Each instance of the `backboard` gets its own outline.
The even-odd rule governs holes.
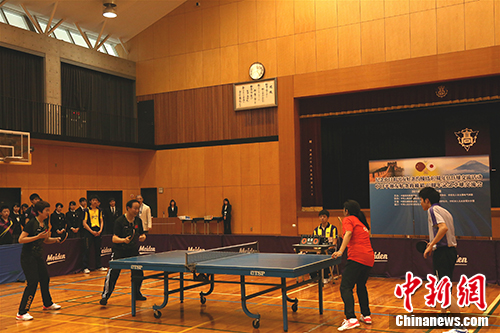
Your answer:
[[[0,130],[0,164],[10,164],[27,165],[31,165],[30,137],[30,132],[24,132],[5,130]]]

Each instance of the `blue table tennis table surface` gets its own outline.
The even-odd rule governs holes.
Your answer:
[[[252,275],[276,277],[284,277],[293,278],[331,266],[336,265],[340,263],[340,259],[333,259],[329,256],[321,255],[305,255],[270,253],[242,253],[231,257],[213,259],[196,263],[195,269],[197,273],[238,275]],[[178,272],[189,272],[189,270],[185,265],[188,251],[180,250],[115,260],[110,262],[111,268]]]

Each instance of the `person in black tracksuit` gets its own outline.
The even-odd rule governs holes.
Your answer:
[[[139,255],[139,242],[143,242],[147,237],[143,229],[143,225],[142,221],[138,216],[140,204],[137,200],[129,200],[126,205],[126,213],[118,218],[114,223],[114,232],[112,237],[113,249],[111,260],[131,257]],[[114,289],[121,270],[110,268],[105,279],[104,287],[100,304],[105,306]],[[135,292],[136,300],[146,300],[146,297],[142,295],[140,291],[142,283],[142,278],[137,285],[137,289],[131,292]],[[139,270],[131,270],[132,278],[144,276],[143,271]]]
[[[19,238],[19,243],[23,244],[21,255],[21,265],[26,278],[27,284],[22,297],[16,319],[23,321],[32,320],[33,318],[28,312],[30,308],[36,292],[38,284],[40,285],[44,310],[58,310],[62,306],[53,303],[49,290],[49,277],[46,263],[42,256],[42,247],[44,242],[48,244],[61,241],[59,237],[55,238],[49,237],[50,235],[48,228],[48,219],[50,212],[50,204],[44,201],[38,201],[34,206],[33,211],[37,216],[32,218],[26,225]]]
[[[223,218],[224,228],[224,234],[231,234],[231,217],[232,207],[228,199],[226,197],[223,202],[222,211],[221,213]]]

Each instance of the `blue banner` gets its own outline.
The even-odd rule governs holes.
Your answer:
[[[369,165],[371,230],[373,234],[395,235],[428,235],[427,212],[422,210],[418,194],[421,189],[428,186],[433,187],[440,192],[441,196],[440,204],[453,215],[455,226],[455,232],[457,236],[492,236],[491,223],[490,175],[489,156],[484,156],[465,156],[424,158],[370,161]]]

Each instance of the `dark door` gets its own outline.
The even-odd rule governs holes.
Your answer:
[[[12,210],[12,206],[16,203],[20,205],[22,204],[21,199],[21,188],[0,188],[0,207],[5,205],[9,207],[10,210]],[[27,202],[28,205],[31,205],[31,202]]]
[[[141,188],[141,194],[144,200],[144,203],[148,205],[151,209],[151,213],[152,217],[158,217],[157,212],[157,188]]]
[[[137,106],[138,116],[138,142],[142,144],[154,145],[155,143],[154,113],[154,100],[144,101],[138,102]]]

